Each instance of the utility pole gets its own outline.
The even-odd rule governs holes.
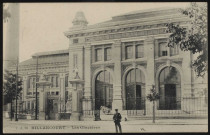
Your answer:
[[[38,112],[37,98],[37,89],[38,83],[37,85],[38,79],[38,56],[36,56],[36,61],[37,59],[36,66],[36,92],[35,96],[36,100],[35,98],[36,102],[35,113],[35,120],[38,120],[37,116]]]
[[[17,71],[16,76],[16,108],[15,121],[18,121],[17,116],[17,98],[18,84],[18,58],[17,56],[17,60],[16,71]]]

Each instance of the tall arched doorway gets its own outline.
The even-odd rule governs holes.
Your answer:
[[[113,80],[111,75],[110,72],[109,72],[105,70],[105,71],[100,72],[96,77],[95,82],[95,110],[100,110],[100,107],[103,106],[107,107],[111,109],[112,109],[113,93]]]
[[[145,76],[143,72],[137,68],[130,70],[127,74],[125,80],[125,85],[126,103],[126,110],[141,110],[145,109]]]
[[[164,68],[163,68],[159,75],[159,95],[160,93],[159,107],[158,105],[159,110],[177,110],[181,109],[181,77],[179,71],[174,67],[166,67]]]

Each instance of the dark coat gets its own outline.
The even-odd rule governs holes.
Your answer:
[[[121,122],[121,118],[122,118],[120,113],[115,113],[113,117],[114,122],[116,123],[120,123]]]

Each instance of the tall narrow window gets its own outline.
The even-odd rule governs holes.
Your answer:
[[[53,86],[54,88],[54,84],[53,81],[54,77],[51,77],[52,88]]]
[[[144,57],[144,46],[142,45],[137,45],[136,48],[136,58],[140,58]]]
[[[126,59],[131,59],[133,55],[132,50],[133,49],[132,46],[127,46],[126,49]]]
[[[30,88],[33,88],[33,78],[30,78]]]
[[[36,78],[33,78],[33,88],[35,88],[36,80]]]
[[[105,61],[107,61],[111,60],[111,48],[105,48]]]
[[[165,43],[160,43],[159,46],[159,54],[160,58],[162,56],[167,56],[168,55],[167,52],[167,44]]]
[[[102,61],[102,49],[96,49],[96,61]]]
[[[56,77],[56,87],[58,87],[58,77]]]
[[[68,87],[68,76],[65,76],[65,87]]]
[[[29,77],[28,83],[28,87],[31,88],[31,84],[29,83],[31,83],[30,79],[31,80]]]

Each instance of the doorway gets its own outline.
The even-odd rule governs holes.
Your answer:
[[[47,104],[47,112],[46,112],[48,116],[48,119],[51,120],[55,120],[55,116],[58,112],[58,105],[56,101],[57,100],[51,99],[46,100],[48,101]]]
[[[176,98],[176,84],[165,84],[165,105],[166,109],[170,110],[174,110],[177,109]]]

